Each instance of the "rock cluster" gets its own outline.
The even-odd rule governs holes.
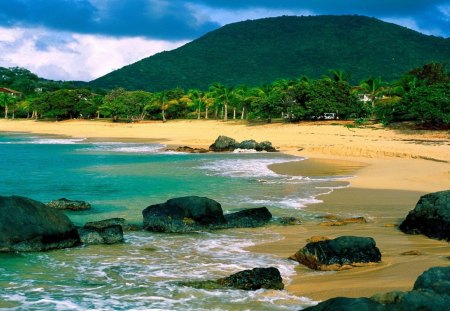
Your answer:
[[[210,151],[216,152],[220,152],[233,151],[237,149],[241,149],[261,151],[272,152],[278,151],[273,147],[271,142],[267,141],[259,142],[259,143],[253,140],[245,140],[239,143],[235,139],[225,136],[219,136],[215,141],[209,148]]]
[[[342,236],[332,240],[326,239],[314,239],[292,256],[291,258],[308,267],[315,270],[339,270],[348,269],[362,264],[373,263],[377,263],[381,261],[381,254],[374,240],[369,237]]]
[[[149,206],[143,210],[144,229],[151,231],[162,232],[190,232],[200,230],[223,229],[227,228],[248,227],[254,227],[263,225],[269,221],[273,217],[265,207],[250,209],[226,215],[224,215],[220,203],[206,197],[190,196],[185,197],[174,198],[162,203]]]
[[[123,232],[123,226],[125,226],[125,220],[120,218],[115,218],[94,222],[88,222],[82,227],[78,229],[78,232],[82,243],[86,245],[107,244],[111,244],[120,243],[124,241]]]
[[[432,311],[446,311],[450,305],[450,267],[432,267],[417,278],[412,291],[404,292],[399,291],[375,295],[370,298],[349,298],[339,297],[330,299],[320,303],[317,305],[303,310],[318,311],[326,310],[343,311],[352,310],[385,311],[415,310]]]
[[[450,190],[427,194],[421,197],[413,210],[409,212],[405,220],[401,224],[399,228],[402,231],[409,234],[423,234],[431,238],[432,238],[450,241]]]

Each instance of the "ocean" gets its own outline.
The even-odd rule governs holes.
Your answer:
[[[76,225],[114,217],[122,217],[133,223],[142,224],[142,210],[152,204],[164,202],[171,198],[190,195],[205,196],[220,202],[225,213],[254,207],[266,206],[275,217],[314,217],[314,203],[321,202],[316,197],[345,185],[338,177],[323,177],[279,175],[268,169],[269,164],[304,160],[297,157],[275,153],[183,154],[165,151],[165,145],[153,143],[98,141],[16,133],[0,133],[0,196],[16,195],[25,196],[45,203],[58,198],[87,201],[92,204],[92,210],[66,213]],[[297,264],[284,258],[266,254],[253,253],[246,249],[250,246],[283,239],[268,226],[255,229],[234,229],[186,234],[166,234],[147,232],[126,232],[124,244],[91,246],[37,253],[0,253],[0,308],[14,310],[297,310],[316,303],[306,297],[293,296],[286,291],[259,290],[252,292],[237,290],[212,290],[196,289],[178,285],[180,281],[215,279],[246,269],[274,266],[280,270],[285,284],[289,283]]]

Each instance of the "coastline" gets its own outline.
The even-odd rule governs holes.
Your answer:
[[[380,265],[352,269],[338,272],[315,272],[299,265],[296,269],[296,275],[287,287],[288,292],[318,300],[322,300],[337,296],[361,297],[392,290],[409,290],[417,276],[431,266],[448,265],[450,254],[448,243],[434,240],[421,236],[412,236],[401,233],[395,227],[415,205],[420,196],[425,193],[448,189],[450,177],[450,136],[444,132],[402,132],[375,127],[371,128],[350,128],[336,124],[316,125],[275,124],[251,125],[232,121],[228,122],[197,120],[186,121],[150,122],[135,124],[119,124],[102,121],[89,121],[39,122],[28,120],[0,120],[0,132],[22,132],[53,135],[59,135],[96,140],[108,138],[113,140],[159,142],[171,145],[186,145],[194,147],[206,147],[220,135],[227,135],[238,140],[253,139],[258,141],[269,140],[283,153],[309,158],[305,161],[271,165],[271,169],[280,174],[319,176],[324,175],[355,176],[348,179],[350,186],[319,197],[324,202],[306,207],[319,213],[335,215],[339,217],[365,216],[369,223],[330,227],[319,225],[320,220],[296,226],[269,228],[284,238],[279,242],[252,246],[251,251],[267,253],[286,258],[306,244],[306,238],[316,235],[332,238],[343,235],[371,236],[375,239],[383,257]],[[421,255],[405,256],[400,253],[416,249]]]

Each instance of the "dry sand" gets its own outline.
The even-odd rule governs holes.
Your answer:
[[[281,124],[249,125],[245,123],[232,121],[226,122],[207,120],[152,122],[133,124],[119,124],[102,121],[37,122],[28,120],[0,120],[0,131],[38,133],[90,138],[137,139],[162,142],[171,145],[187,145],[193,147],[207,147],[220,135],[230,136],[238,140],[250,139],[271,141],[280,151],[309,158],[305,161],[270,166],[274,171],[287,174],[312,176],[329,175],[357,175],[350,179],[351,186],[321,197],[324,203],[311,205],[307,208],[319,214],[329,214],[341,217],[364,216],[370,221],[365,224],[349,224],[345,226],[320,226],[320,219],[297,226],[283,227],[271,227],[272,231],[282,234],[284,239],[275,243],[260,245],[251,249],[259,252],[270,253],[286,258],[305,245],[306,239],[312,236],[325,236],[332,238],[344,235],[372,236],[382,252],[382,264],[336,272],[317,272],[298,265],[297,274],[287,288],[290,292],[320,300],[338,296],[359,297],[392,290],[409,290],[417,276],[429,267],[449,265],[450,248],[447,242],[433,240],[422,236],[412,236],[401,233],[396,227],[424,193],[450,189],[450,132],[412,131],[389,130],[378,126],[353,128],[340,124]],[[420,255],[401,255],[408,251],[415,251]]]

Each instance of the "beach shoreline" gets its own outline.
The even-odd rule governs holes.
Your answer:
[[[294,253],[305,244],[308,237],[318,235],[332,238],[343,235],[371,236],[376,240],[384,258],[382,264],[338,272],[315,272],[299,265],[292,281],[287,287],[288,292],[318,300],[322,300],[337,296],[359,297],[392,290],[409,290],[417,276],[431,266],[448,265],[450,252],[447,242],[433,240],[422,236],[411,236],[403,234],[395,227],[424,193],[446,190],[450,187],[450,138],[447,132],[422,132],[418,131],[404,132],[377,127],[363,128],[352,128],[344,124],[275,124],[253,125],[233,121],[227,122],[208,120],[188,120],[123,124],[104,121],[91,121],[75,120],[59,122],[49,122],[26,120],[0,120],[0,132],[19,132],[52,135],[61,135],[92,140],[109,140],[136,142],[158,142],[173,146],[207,147],[220,135],[230,136],[238,140],[253,139],[257,141],[271,141],[281,152],[308,159],[273,165],[269,167],[278,174],[317,176],[329,175],[343,176],[351,185],[320,197],[323,203],[308,205],[308,209],[318,213],[346,217],[362,216],[368,219],[367,224],[351,224],[344,226],[322,226],[319,219],[298,226],[270,227],[273,232],[282,236],[282,240],[272,243],[258,245],[249,249],[255,252],[266,253],[285,258]],[[406,256],[401,254],[415,249],[420,255]]]

